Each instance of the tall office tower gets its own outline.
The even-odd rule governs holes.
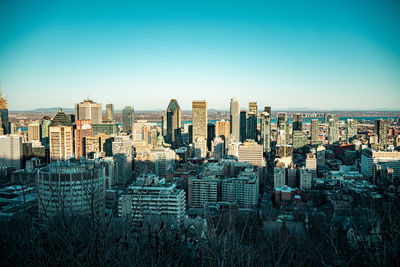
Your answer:
[[[253,140],[248,140],[250,141],[246,141],[238,147],[238,161],[245,162],[249,163],[258,168],[260,180],[264,177],[264,165],[263,150],[263,146],[262,146],[258,144]]]
[[[357,120],[355,119],[347,119],[346,128],[346,142],[349,144],[353,138],[355,138],[357,135]]]
[[[211,149],[213,158],[217,159],[221,159],[224,156],[225,152],[225,148],[224,141],[221,137],[217,136],[218,137],[215,137],[211,144],[212,150]]]
[[[299,169],[300,185],[300,189],[311,189],[313,179],[311,170],[304,167],[303,167]]]
[[[306,158],[305,167],[311,170],[313,179],[314,178],[316,178],[317,166],[317,158],[315,153],[307,153]]]
[[[199,138],[195,139],[193,143],[194,155],[195,158],[205,158],[207,155],[207,141],[202,137],[197,137]]]
[[[270,112],[266,111],[264,111],[261,115],[261,145],[262,143],[264,153],[269,153],[271,150],[270,141],[271,143],[271,117]]]
[[[193,141],[194,141],[199,138],[203,138],[207,141],[207,126],[208,122],[207,107],[207,102],[204,100],[196,100],[192,101],[192,121],[193,125],[192,132],[192,137]]]
[[[167,108],[167,131],[166,142],[170,144],[174,147],[179,147],[181,143],[181,109],[176,99],[171,99],[171,100]]]
[[[311,145],[316,145],[320,143],[319,138],[319,120],[317,119],[312,119],[311,124]]]
[[[293,122],[293,131],[302,131],[302,124],[303,120],[302,118],[302,114],[298,113],[296,113],[295,115],[294,113]]]
[[[0,168],[7,167],[12,167],[18,169],[23,168],[23,137],[19,135],[0,135]]]
[[[249,111],[247,121],[247,139],[251,139],[257,141],[258,141],[257,129],[258,121],[258,112],[257,103],[255,102],[249,102]]]
[[[223,120],[221,121],[217,121],[215,127],[215,135],[218,137],[222,137],[225,141],[227,143],[229,142],[230,136],[230,121],[227,121]]]
[[[55,115],[49,128],[49,133],[50,155],[50,160],[54,161],[55,160],[67,160],[74,157],[73,144],[73,128],[71,124],[70,118],[61,110]]]
[[[148,142],[148,127],[147,120],[138,120],[138,121],[133,123],[132,128],[132,141],[135,142],[143,142],[147,144]]]
[[[167,118],[164,111],[163,110],[161,120],[161,124],[162,136],[166,137],[167,135]]]
[[[387,140],[388,132],[387,121],[383,119],[380,119],[375,121],[375,131],[378,136],[378,142],[383,148],[386,144],[387,146]]]
[[[106,120],[110,122],[112,122],[114,119],[114,105],[112,104],[107,104],[106,107]]]
[[[328,123],[329,122],[329,118],[327,113],[324,113],[324,123]]]
[[[65,162],[61,163],[54,163],[42,168],[38,171],[38,184],[37,188],[39,197],[39,216],[44,219],[62,214],[73,214],[82,216],[97,215],[101,216],[105,210],[105,167],[95,164],[68,163]]]
[[[285,113],[279,113],[278,115],[277,128],[278,132],[281,131],[281,133],[284,133],[284,144],[289,144],[290,142],[289,124],[288,120],[287,119],[287,114]]]
[[[132,126],[135,121],[134,111],[134,107],[132,106],[125,106],[123,110],[122,111],[122,121],[123,131],[126,132],[132,132]]]
[[[244,143],[243,142],[247,139],[247,112],[245,110],[241,110],[243,111],[240,111],[240,142]]]
[[[15,134],[17,133],[16,124],[13,122],[9,122],[9,128],[10,134]],[[1,124],[1,117],[0,119],[0,126]],[[1,130],[1,126],[0,128]]]
[[[203,208],[207,203],[214,202],[218,201],[218,195],[220,180],[216,178],[204,177],[202,178],[190,176],[188,180],[188,206],[198,208]]]
[[[51,121],[49,117],[43,117],[40,123],[41,139],[41,141],[42,145],[48,148],[49,144],[49,126],[51,125]]]
[[[4,98],[2,97],[2,93],[1,82],[0,84],[0,128],[1,128],[4,135],[8,134],[10,133],[9,128],[8,109],[8,104],[6,98]]]
[[[250,168],[239,174],[237,178],[229,178],[223,179],[221,187],[221,195],[222,201],[239,204],[237,205],[241,208],[255,208],[258,202],[259,188],[257,173],[252,171]]]
[[[272,116],[271,109],[271,107],[269,106],[265,106],[264,108],[264,112],[266,112],[270,114],[270,116]]]
[[[86,156],[85,145],[85,137],[92,136],[93,136],[93,130],[91,126],[91,121],[89,120],[77,120],[76,122],[75,137],[75,159],[79,159]]]
[[[132,177],[132,142],[129,136],[125,136],[121,135],[122,136],[116,136],[112,145],[112,149],[113,157],[116,163],[116,169],[115,169],[117,181],[118,184],[124,184],[129,181]]]
[[[333,116],[333,117],[329,119],[328,132],[328,144],[333,144],[338,141],[339,141],[339,127],[338,118],[337,116]]]
[[[240,106],[237,98],[235,97],[231,99],[230,106],[230,130],[231,138],[233,138],[233,142],[239,142],[240,140]]]
[[[207,128],[207,147],[210,152],[212,149],[212,142],[216,136],[216,125],[212,123],[208,123]]]
[[[94,124],[101,124],[102,122],[102,104],[95,103],[93,100],[89,99],[85,99],[83,102],[75,104],[75,120],[90,120]]]
[[[258,113],[258,111],[257,102],[249,102],[249,114],[250,112],[257,115]]]
[[[176,184],[167,182],[163,179],[159,179],[156,175],[149,174],[138,177],[136,182],[129,186],[120,197],[118,201],[118,217],[125,217],[130,216],[132,220],[137,222],[142,221],[147,221],[150,223],[154,223],[153,218],[158,222],[160,219],[164,222],[170,223],[179,226],[183,224],[186,216],[186,199],[185,190],[177,188]]]
[[[286,168],[280,167],[275,167],[274,170],[274,188],[282,188],[285,184],[286,186]]]
[[[36,141],[40,141],[40,124],[38,123],[32,123],[28,125],[28,142]]]

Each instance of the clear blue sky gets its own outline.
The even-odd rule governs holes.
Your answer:
[[[167,108],[170,98],[176,98],[183,109],[191,109],[191,99],[207,99],[210,108],[228,109],[230,97],[238,97],[242,108],[247,106],[249,101],[257,101],[260,107],[270,105],[273,109],[302,107],[330,109],[387,108],[400,109],[400,0],[323,1],[215,1],[125,1],[36,1],[0,0],[0,73],[4,94],[8,94],[9,110],[17,110],[59,106],[70,107],[88,95],[98,103],[113,103],[118,110],[126,105],[133,105],[137,109]]]

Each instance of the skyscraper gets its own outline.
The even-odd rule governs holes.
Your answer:
[[[51,125],[51,121],[49,117],[45,117],[41,120],[40,124],[41,132],[41,141],[42,145],[48,148],[49,144],[49,126]]]
[[[293,131],[302,131],[302,114],[298,113],[294,115],[293,120]]]
[[[290,142],[289,123],[287,119],[287,114],[285,113],[280,113],[278,114],[277,129],[279,133],[280,131],[281,135],[284,133],[284,144],[289,144]]]
[[[197,138],[203,138],[207,141],[207,125],[208,121],[207,106],[207,102],[204,100],[196,100],[192,101],[192,121],[193,125],[192,132],[192,136],[193,142],[197,140]]]
[[[75,159],[79,159],[86,156],[85,145],[85,137],[92,136],[93,136],[93,130],[91,126],[91,121],[89,120],[77,120],[76,122],[75,137]]]
[[[319,123],[318,119],[313,119],[311,122],[311,145],[315,145],[319,144]]]
[[[40,124],[38,123],[32,123],[28,125],[28,140],[29,142],[36,141],[40,141]]]
[[[247,139],[251,139],[255,141],[258,141],[257,130],[258,119],[257,104],[256,102],[249,102],[249,111],[247,121]]]
[[[71,122],[68,116],[61,110],[60,110],[53,119],[50,127],[49,128],[50,153],[50,160],[67,160],[73,157],[73,127],[71,126]]]
[[[347,119],[346,128],[346,142],[349,143],[350,143],[353,138],[357,136],[357,120],[355,119]]]
[[[126,132],[132,132],[132,126],[135,121],[134,111],[134,107],[132,106],[125,106],[123,110],[122,111],[122,119],[123,131]]]
[[[339,141],[339,126],[338,117],[336,116],[331,116],[333,117],[329,119],[328,130],[328,144],[333,144],[338,141]]]
[[[75,119],[78,120],[90,120],[94,124],[101,124],[102,122],[102,104],[95,103],[93,100],[89,99],[85,99],[83,102],[75,104],[75,115],[76,115]]]
[[[258,168],[259,176],[261,178],[263,178],[264,159],[263,156],[263,147],[252,140],[249,140],[238,146],[238,161],[245,162],[249,163]]]
[[[167,131],[166,142],[170,144],[174,147],[178,147],[181,143],[181,109],[176,99],[171,99],[171,100],[167,108]]]
[[[1,128],[4,135],[10,133],[9,128],[8,109],[8,104],[6,98],[4,98],[2,97],[2,93],[1,82],[0,85],[0,128]]]
[[[215,136],[220,137],[222,137],[225,141],[225,143],[229,142],[230,134],[230,121],[227,121],[223,120],[221,121],[217,121],[215,127]]]
[[[237,98],[235,97],[231,99],[230,106],[230,129],[231,137],[235,143],[240,141],[240,106]]]
[[[161,120],[161,124],[162,136],[164,136],[164,138],[167,134],[167,119],[164,111],[163,110]]]
[[[106,107],[106,120],[110,122],[114,120],[114,108],[113,104],[107,104]]]
[[[241,110],[243,111],[240,111],[240,142],[244,143],[243,142],[247,139],[247,112],[245,110]]]
[[[388,128],[387,127],[387,121],[383,119],[380,119],[375,121],[375,129],[376,133],[378,136],[378,142],[381,146],[385,146],[387,143]]]
[[[271,134],[271,118],[270,113],[271,112],[265,111],[261,114],[261,145],[262,143],[264,153],[269,153],[271,150],[270,142]],[[269,109],[265,109],[263,110],[267,110]],[[269,110],[270,111],[270,107]]]

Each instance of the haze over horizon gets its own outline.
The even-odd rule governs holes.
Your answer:
[[[72,1],[65,2],[45,1],[7,1],[0,2],[0,76],[4,95],[8,95],[9,111],[56,107],[72,107],[89,95],[91,99],[101,104],[113,103],[118,110],[127,105],[133,105],[136,110],[165,109],[171,98],[176,98],[183,110],[191,110],[191,100],[207,99],[209,109],[228,110],[231,97],[238,97],[241,107],[247,109],[249,101],[257,101],[259,107],[272,106],[272,110],[304,108],[319,110],[352,110],[399,109],[400,89],[400,1],[344,1],[326,2],[316,1],[276,3],[212,1],[192,2],[177,1],[171,2],[156,1],[150,3],[111,1],[100,1],[95,3]]]

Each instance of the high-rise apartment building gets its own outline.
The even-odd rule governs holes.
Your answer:
[[[204,100],[194,100],[192,103],[192,137],[193,141],[194,141],[199,138],[203,138],[207,141],[207,126],[208,122],[207,107],[207,102]]]
[[[274,170],[274,188],[280,188],[286,185],[286,168],[280,167],[275,167]]]
[[[114,105],[112,104],[107,104],[106,107],[106,121],[111,122],[114,120]]]
[[[313,178],[311,170],[304,167],[299,169],[300,184],[300,188],[303,189],[311,189],[312,185]]]
[[[259,173],[259,177],[260,179],[264,178],[264,168],[263,147],[264,146],[260,145],[253,140],[250,140],[246,141],[238,147],[238,161],[250,163],[252,165],[258,168]]]
[[[317,169],[317,158],[315,153],[307,153],[306,158],[305,167],[311,171],[313,180],[315,177],[316,179]]]
[[[293,131],[302,131],[302,123],[303,119],[302,118],[302,114],[298,113],[296,113],[295,115],[294,113],[293,122]]]
[[[388,132],[387,121],[383,119],[380,119],[375,121],[375,130],[378,137],[378,143],[383,147],[387,145],[387,140]]]
[[[79,159],[86,156],[85,141],[85,137],[92,136],[93,136],[93,130],[91,126],[91,120],[77,120],[76,122],[75,135],[75,159]]]
[[[176,99],[171,99],[171,100],[167,108],[167,129],[166,142],[170,144],[174,147],[176,147],[180,146],[181,142],[181,109]]]
[[[123,131],[126,132],[132,132],[132,126],[135,121],[134,111],[134,107],[132,106],[125,106],[123,110],[122,111],[122,121]]]
[[[307,138],[304,132],[302,131],[294,131],[293,134],[293,148],[296,149],[300,149],[306,146],[307,144]]]
[[[28,125],[28,142],[36,141],[40,141],[40,131],[41,133],[40,124],[38,123],[32,123]]]
[[[238,177],[233,178],[229,178],[223,179],[221,187],[221,195],[222,201],[224,201],[237,204],[240,208],[255,208],[258,202],[259,187],[257,173],[252,171],[250,168],[239,174]]]
[[[130,216],[134,221],[138,222],[138,221],[154,223],[155,221],[159,222],[160,219],[168,224],[174,224],[179,226],[183,223],[186,216],[186,197],[184,189],[177,189],[177,184],[165,182],[165,179],[159,179],[159,177],[155,175],[147,175],[149,174],[138,177],[136,182],[129,186],[125,192],[120,197],[118,201],[118,216],[123,217]]]
[[[245,110],[241,110],[243,111],[240,111],[240,142],[244,143],[243,142],[247,139],[247,112]]]
[[[329,119],[328,130],[328,144],[334,144],[334,143],[339,141],[339,124],[338,117],[336,116],[331,116],[333,117]]]
[[[317,119],[312,119],[311,124],[311,145],[316,145],[320,143],[319,138],[319,120]]]
[[[350,141],[357,136],[357,120],[355,119],[347,119],[346,128],[346,142],[348,143],[352,142]]]
[[[49,128],[49,134],[50,154],[50,158],[52,161],[59,160],[67,160],[74,157],[73,144],[74,140],[73,139],[73,128],[71,124],[70,118],[61,110],[60,110],[53,119],[51,124]]]
[[[261,115],[261,143],[263,147],[264,153],[269,153],[271,150],[271,116],[270,112],[266,111],[264,111]],[[267,109],[268,111],[268,107],[266,107]]]
[[[90,120],[94,124],[101,124],[102,122],[102,104],[96,103],[93,100],[89,99],[85,99],[83,102],[75,104],[75,120]]]
[[[233,142],[239,142],[240,140],[240,106],[237,98],[235,97],[231,99],[230,104],[230,133],[233,140]]]
[[[198,208],[204,208],[205,204],[212,202],[216,202],[218,199],[219,183],[220,183],[219,179],[215,178],[205,177],[201,178],[197,177],[189,177],[188,182],[188,206]]]

